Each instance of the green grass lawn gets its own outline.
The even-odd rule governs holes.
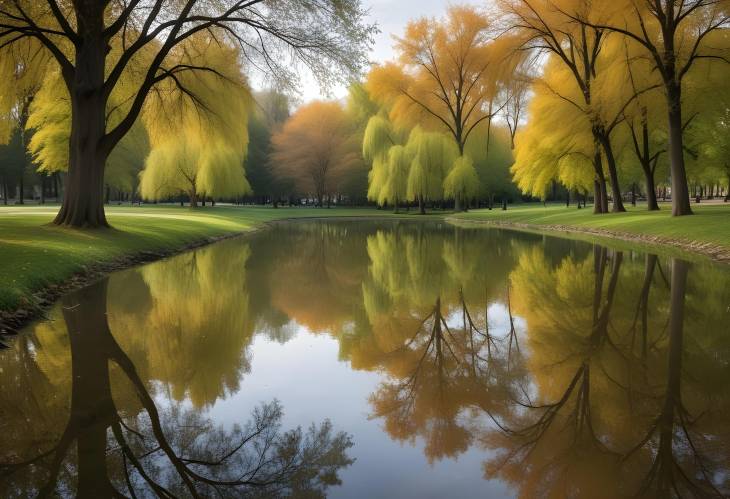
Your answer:
[[[508,222],[528,224],[538,226],[563,225],[612,231],[661,237],[689,242],[709,243],[730,248],[730,204],[708,204],[692,205],[695,215],[685,217],[671,217],[670,205],[662,205],[661,211],[649,212],[643,207],[628,207],[628,213],[594,215],[590,206],[585,209],[578,209],[574,206],[566,208],[563,204],[550,204],[545,207],[538,203],[510,206],[506,212],[499,208],[492,210],[475,210],[454,216],[460,219],[479,221]]]
[[[22,206],[0,207],[0,311],[16,309],[28,297],[48,285],[61,283],[88,265],[111,261],[122,256],[148,251],[159,251],[180,248],[203,239],[248,231],[268,221],[287,218],[334,216],[392,216],[389,212],[370,209],[344,209],[239,207],[225,206],[201,208],[193,211],[188,208],[149,205],[142,207],[106,207],[107,217],[113,229],[83,231],[56,227],[49,224],[58,210],[58,206]]]

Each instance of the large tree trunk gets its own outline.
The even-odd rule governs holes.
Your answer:
[[[419,214],[424,215],[425,215],[425,206],[424,199],[422,195],[418,195]]]
[[[616,163],[610,138],[608,134],[604,132],[597,133],[598,138],[602,145],[606,157],[610,180],[613,200],[612,212],[626,212],[625,208],[623,204],[618,177]]]
[[[678,83],[668,83],[667,89],[669,132],[669,140],[668,149],[671,173],[672,201],[672,216],[692,215],[692,211],[690,206],[689,195],[684,158],[682,109],[681,108],[681,91]]]
[[[454,207],[455,212],[461,212],[462,210],[460,196],[455,196],[455,209]]]
[[[104,181],[104,170],[109,151],[102,147],[101,142],[105,134],[105,118],[106,98],[104,93],[105,63],[107,45],[102,34],[104,26],[103,2],[84,2],[84,9],[79,9],[78,20],[81,37],[76,47],[75,72],[69,79],[69,91],[71,99],[71,129],[69,145],[69,166],[63,202],[60,210],[54,221],[55,224],[77,227],[107,227],[103,203]]]

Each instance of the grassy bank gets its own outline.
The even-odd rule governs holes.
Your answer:
[[[320,216],[391,216],[388,212],[369,209],[264,208],[250,207],[207,207],[192,211],[188,208],[152,206],[136,207],[107,207],[107,216],[114,229],[83,231],[61,228],[49,225],[59,207],[48,206],[0,207],[0,313],[33,304],[33,294],[47,287],[62,283],[75,274],[88,268],[117,260],[133,254],[167,252],[185,247],[199,241],[249,231],[266,222],[278,219]]]
[[[115,229],[107,230],[83,231],[55,227],[49,224],[58,208],[52,206],[0,207],[0,314],[26,307],[33,307],[38,292],[63,283],[84,270],[108,266],[133,255],[149,254],[149,261],[159,254],[167,254],[202,241],[253,230],[264,223],[278,219],[312,217],[353,217],[394,216],[387,210],[334,208],[329,210],[312,208],[208,207],[195,210],[171,206],[107,207],[108,219]],[[709,205],[693,206],[697,215],[671,219],[668,207],[659,212],[649,213],[637,207],[624,214],[593,215],[590,209],[567,208],[563,205],[512,205],[509,210],[475,210],[451,217],[464,221],[511,224],[540,229],[575,230],[638,241],[672,245],[685,249],[718,250],[730,256],[730,205]]]
[[[524,204],[511,207],[505,212],[500,209],[488,210],[475,210],[452,217],[461,220],[491,223],[497,225],[513,225],[539,229],[576,230],[598,235],[603,234],[610,237],[622,236],[626,239],[661,244],[670,244],[683,249],[704,249],[730,253],[730,204],[715,204],[693,205],[694,216],[672,218],[669,205],[663,205],[661,211],[649,212],[641,207],[629,207],[626,213],[594,215],[590,206],[586,209],[578,209],[574,206],[567,208],[563,205]],[[708,255],[710,251],[702,251]]]

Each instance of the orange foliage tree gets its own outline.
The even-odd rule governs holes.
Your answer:
[[[360,145],[345,111],[341,105],[335,102],[315,101],[298,109],[273,138],[272,168],[278,177],[292,179],[298,192],[314,196],[321,207],[326,197],[328,204],[338,188],[341,181],[346,174],[357,168],[364,168],[359,152]]]
[[[494,76],[504,58],[494,55],[490,18],[475,8],[467,6],[450,6],[444,19],[422,18],[408,23],[403,38],[397,38],[398,63],[389,63],[373,68],[368,78],[368,89],[378,102],[389,106],[393,121],[410,124],[424,124],[452,135],[461,153],[470,135],[480,123],[487,122],[495,113],[492,104],[498,91]]]

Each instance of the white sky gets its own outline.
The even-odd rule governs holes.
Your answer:
[[[408,21],[412,19],[425,16],[432,17],[439,17],[444,15],[446,7],[451,4],[463,4],[486,5],[490,0],[459,0],[455,1],[439,0],[363,0],[363,5],[370,10],[369,22],[376,22],[381,32],[375,36],[375,43],[370,55],[370,61],[375,62],[381,62],[394,58],[392,35],[401,35]],[[318,86],[311,77],[302,77],[301,100],[305,102],[315,99],[324,99],[328,96],[322,95]],[[346,87],[337,87],[332,90],[334,99],[346,96]]]

